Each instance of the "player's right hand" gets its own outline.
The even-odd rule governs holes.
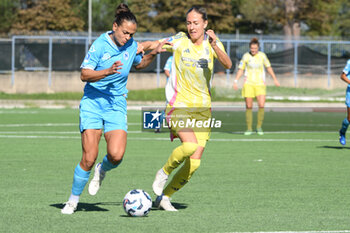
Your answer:
[[[238,86],[237,83],[234,83],[233,85],[233,89],[236,90],[238,90]]]
[[[120,62],[122,61],[117,61],[115,62],[114,62],[112,66],[109,68],[110,74],[112,74],[116,73],[120,74],[121,73],[117,70],[122,69],[122,65],[124,65]]]

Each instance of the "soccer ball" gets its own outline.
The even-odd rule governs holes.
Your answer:
[[[125,211],[129,216],[138,217],[145,216],[150,212],[152,205],[152,200],[149,194],[143,190],[141,189],[136,189],[129,191],[125,196],[123,202],[123,207]]]

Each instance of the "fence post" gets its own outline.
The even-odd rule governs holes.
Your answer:
[[[15,42],[16,36],[13,36],[12,39],[11,57],[11,84],[12,88],[14,86],[15,78]]]
[[[298,43],[296,40],[294,43],[294,83],[295,87],[297,87],[298,75],[297,76],[298,72]]]
[[[48,56],[49,62],[48,60],[49,64],[48,77],[48,86],[51,87],[52,79],[51,81],[52,76],[51,78],[52,73],[51,75],[52,71],[52,37],[50,37],[49,40],[49,52]]]
[[[331,64],[331,43],[326,44],[328,45],[327,48],[327,74],[328,84],[328,88],[330,88],[331,74],[331,68],[330,70]]]

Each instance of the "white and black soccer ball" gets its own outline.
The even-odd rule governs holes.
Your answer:
[[[145,216],[150,212],[152,205],[152,200],[149,194],[143,190],[141,189],[136,189],[129,191],[125,196],[123,202],[123,207],[125,211],[129,216],[138,217]]]

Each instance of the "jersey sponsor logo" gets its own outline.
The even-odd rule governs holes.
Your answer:
[[[95,45],[92,45],[89,50],[90,53],[91,51],[91,53],[96,51],[95,47],[93,46]]]
[[[109,53],[105,53],[101,59],[103,60],[101,61],[105,61],[111,58],[111,55]]]
[[[190,52],[189,48],[186,49],[182,52],[186,53],[190,53]]]
[[[129,59],[129,55],[128,51],[124,51],[126,52],[123,54],[124,59],[127,60]]]

